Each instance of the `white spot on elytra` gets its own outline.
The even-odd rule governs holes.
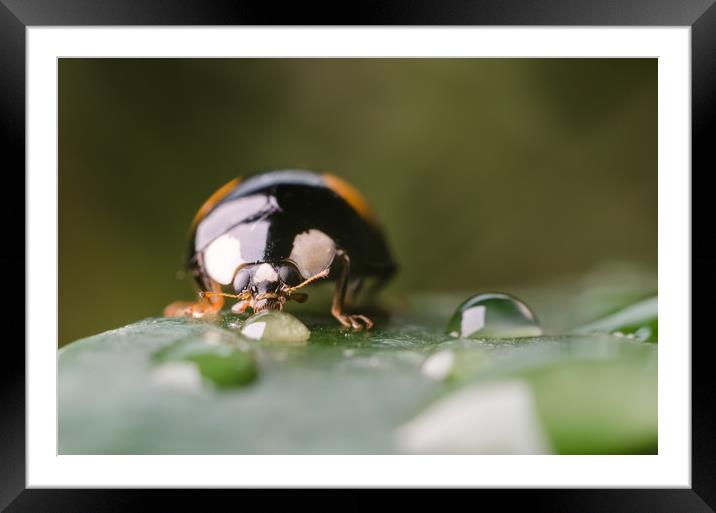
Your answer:
[[[225,234],[212,242],[204,252],[204,265],[209,276],[220,284],[225,285],[231,283],[234,273],[238,266],[244,263],[241,254],[241,245],[239,240],[230,234]]]
[[[270,264],[265,263],[258,266],[253,276],[254,282],[262,282],[267,281],[272,282],[278,280],[278,275],[274,269]]]
[[[319,273],[329,267],[335,255],[335,245],[333,240],[327,235],[319,230],[311,229],[306,232],[300,234],[295,237],[291,253],[289,259],[295,263],[301,274],[305,278],[309,278]]]
[[[253,215],[262,210],[269,211],[275,207],[270,202],[268,197],[264,195],[252,195],[218,205],[207,217],[200,222],[197,228],[197,241],[209,241],[227,231],[229,227],[241,222],[249,216]]]

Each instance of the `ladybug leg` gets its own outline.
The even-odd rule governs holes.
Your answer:
[[[176,301],[164,307],[163,314],[166,317],[178,317],[187,315],[188,309],[195,303],[188,301]]]
[[[218,313],[222,308],[224,301],[224,297],[215,297],[211,298],[203,298],[196,302],[182,301],[177,301],[164,308],[164,316],[169,317],[175,317],[188,316],[198,318]]]
[[[189,316],[198,318],[218,313],[224,305],[224,298],[222,295],[208,293],[210,294],[200,294],[200,299],[195,302],[179,301],[169,304],[164,310],[164,316],[171,317]],[[221,289],[215,285],[212,287],[216,291]]]
[[[213,315],[218,313],[224,305],[224,296],[215,296],[213,297],[204,297],[192,305],[189,309],[188,315],[198,318],[203,317],[206,315]]]
[[[343,251],[339,250],[336,255],[341,261],[341,266],[340,275],[337,280],[336,288],[333,297],[331,312],[334,317],[344,326],[350,328],[355,331],[360,331],[364,329],[371,329],[374,325],[373,321],[363,315],[355,314],[347,314],[343,312],[350,270],[350,260],[347,254]]]

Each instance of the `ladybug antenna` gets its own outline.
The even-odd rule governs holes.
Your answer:
[[[238,299],[245,300],[250,299],[250,293],[246,292],[239,294],[232,294],[220,292],[199,291],[199,297],[203,299],[206,298],[214,297],[218,296]]]
[[[286,289],[286,293],[290,296],[297,290],[302,288],[311,283],[319,279],[327,277],[329,273],[329,269],[325,269],[317,274],[307,279],[303,282],[296,286]]]

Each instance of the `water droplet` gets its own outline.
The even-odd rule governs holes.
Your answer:
[[[656,341],[656,330],[648,326],[644,326],[639,328],[631,335],[638,340],[643,341]]]
[[[175,388],[196,388],[196,381],[192,376],[200,376],[205,381],[217,388],[230,388],[246,385],[255,380],[258,374],[258,368],[254,352],[244,347],[237,345],[222,344],[211,338],[205,338],[178,342],[165,347],[153,355],[154,362],[158,364],[154,378],[156,384],[173,384]]]
[[[542,330],[535,315],[525,303],[514,297],[503,293],[483,293],[471,297],[460,305],[448,323],[447,331],[452,337],[473,338],[512,338],[538,336],[542,334]]]
[[[445,380],[451,374],[455,360],[455,354],[449,350],[443,350],[433,354],[426,359],[422,366],[422,373],[434,380],[439,381]]]
[[[232,330],[240,330],[246,317],[245,315],[237,315],[232,313],[223,315],[220,322],[220,326],[227,329]]]
[[[218,388],[228,388],[242,386],[251,383],[257,376],[256,362],[253,353],[234,350],[224,353],[207,351],[186,356],[185,360],[195,364],[202,376]]]
[[[658,297],[652,297],[636,303],[629,305],[602,318],[576,329],[576,333],[609,333],[613,336],[625,338],[642,342],[658,342]]]
[[[300,321],[292,315],[281,311],[265,311],[251,317],[246,321],[241,329],[241,333],[246,337],[256,340],[264,340],[290,343],[304,346],[310,335],[310,330]]]

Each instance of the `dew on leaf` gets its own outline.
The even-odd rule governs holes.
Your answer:
[[[448,323],[447,331],[452,337],[469,338],[510,338],[538,336],[543,333],[536,316],[524,302],[512,296],[502,293],[482,293],[470,297],[459,306]]]

